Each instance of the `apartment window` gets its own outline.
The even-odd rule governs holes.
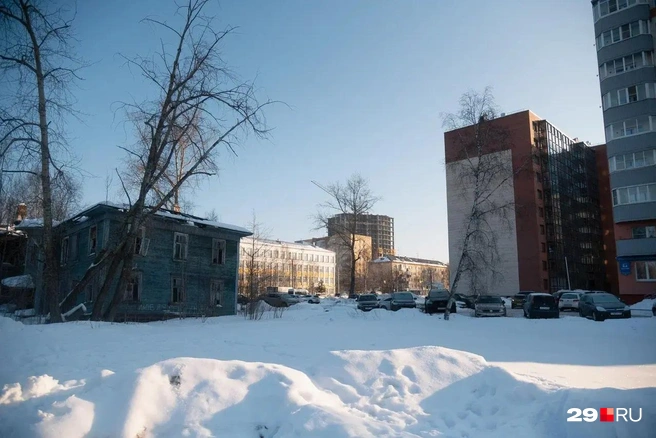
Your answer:
[[[656,149],[625,154],[612,157],[609,158],[609,171],[612,172],[620,171],[630,169],[652,166],[656,163]]]
[[[543,241],[543,243],[541,243],[541,251],[542,253],[546,253],[546,245]]]
[[[633,239],[652,238],[656,238],[656,226],[643,226],[639,227],[632,227],[632,235]]]
[[[656,201],[656,184],[650,184],[646,185],[643,185],[619,188],[612,190],[613,206],[621,205]]]
[[[656,121],[652,122],[652,116],[645,116],[647,115],[614,123],[610,125],[606,126],[606,137],[607,141],[611,140],[640,134],[652,131],[652,126],[656,126]]]
[[[145,238],[145,227],[140,227],[139,231],[135,239],[134,252],[135,254],[144,256],[147,255],[149,244],[149,239]]]
[[[77,260],[78,256],[78,250],[77,246],[78,242],[78,235],[77,233],[70,236],[69,251],[69,255],[71,260]]]
[[[656,83],[643,83],[640,84],[610,91],[602,96],[602,102],[604,110],[626,104],[643,100],[656,98]]]
[[[656,281],[656,261],[637,261],[636,264],[636,281]]]
[[[539,225],[540,230],[540,234],[543,235],[545,234],[545,226],[542,224]]]
[[[595,21],[596,21],[603,17],[621,10],[625,9],[634,5],[644,3],[648,3],[650,0],[600,0],[597,4],[593,5],[593,16]]]
[[[278,250],[274,250],[274,258],[278,258],[279,257],[279,253]]]
[[[212,279],[210,285],[210,306],[215,307],[222,307],[223,285],[223,281],[216,279]]]
[[[653,63],[653,53],[650,51],[643,51],[609,61],[603,64],[599,68],[599,75],[602,80],[606,78],[639,68],[652,65]]]
[[[542,190],[539,190],[538,188],[537,193],[538,199],[541,200],[543,199],[543,194]]]
[[[90,227],[89,232],[89,254],[93,254],[96,252],[97,244],[97,225],[96,227],[95,225]]]
[[[549,287],[548,279],[543,279],[543,289],[548,291]]]
[[[185,291],[184,282],[182,277],[172,277],[171,282],[171,303],[180,303],[184,302],[185,298]]]
[[[307,261],[308,261],[308,254],[305,254],[304,256],[304,260]]]
[[[226,240],[213,239],[212,250],[212,264],[219,265],[225,264],[226,252]]]
[[[141,292],[142,276],[140,272],[135,272],[131,277],[127,283],[125,288],[123,300],[129,302],[139,302],[141,297]]]
[[[537,182],[542,182],[542,176],[540,172],[536,172],[536,178]]]
[[[543,218],[544,216],[544,209],[542,207],[538,207],[538,213],[540,218]]]
[[[547,269],[547,261],[544,261],[543,259],[542,263],[542,267],[543,271],[547,271],[548,267]]]
[[[65,265],[67,263],[69,256],[69,238],[68,236],[63,238],[61,243],[60,260],[61,265]]]
[[[181,233],[174,233],[174,239],[173,256],[174,260],[186,260],[188,251],[188,235]]]
[[[639,20],[608,30],[597,36],[596,41],[597,50],[630,38],[635,37],[641,34],[649,34],[649,21]]]

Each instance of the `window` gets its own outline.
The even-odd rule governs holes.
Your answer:
[[[640,20],[617,27],[604,32],[596,37],[596,41],[597,51],[604,47],[617,43],[642,34],[649,34],[649,22],[647,21]]]
[[[188,235],[180,233],[174,233],[174,241],[173,256],[174,260],[187,260],[188,240]]]
[[[184,302],[185,298],[185,293],[184,282],[182,277],[172,277],[171,282],[171,303],[180,303]]]
[[[549,288],[548,279],[543,279],[543,288],[544,290],[548,290]]]
[[[656,238],[656,226],[643,226],[639,227],[632,227],[632,235],[633,239],[652,238]]]
[[[656,281],[656,261],[635,261],[636,267],[636,280],[641,281]]]
[[[543,181],[542,180],[542,178],[541,173],[537,172],[536,173],[536,180],[539,182]]]
[[[599,2],[593,5],[593,17],[595,22],[601,18],[605,16],[627,8],[637,4],[646,3],[650,0],[600,0]]]
[[[210,285],[210,306],[215,307],[222,307],[223,285],[223,281],[216,279],[212,279]]]
[[[543,259],[542,263],[542,267],[543,271],[547,271],[547,261],[544,261]]]
[[[226,248],[226,240],[213,239],[212,244],[212,264],[219,265],[225,264]]]
[[[70,259],[74,261],[77,260],[78,254],[77,241],[78,243],[78,234],[74,234],[70,236],[69,251],[69,255]]]
[[[652,131],[652,126],[656,126],[656,121],[652,122],[652,116],[645,116],[647,115],[614,123],[610,125],[606,126],[606,140],[610,140],[640,134],[647,132]]]
[[[543,195],[542,190],[539,190],[538,188],[537,193],[538,199],[541,200],[543,199]]]
[[[544,217],[544,209],[542,207],[538,207],[538,209],[539,217],[542,218]]]
[[[612,190],[613,206],[639,203],[656,201],[656,184],[649,184],[647,185],[625,187]]]
[[[542,253],[546,253],[546,245],[543,241],[541,244],[541,251]]]
[[[656,149],[643,151],[610,157],[609,160],[609,172],[614,172],[629,169],[646,167],[656,164]]]
[[[132,276],[127,283],[125,288],[123,300],[129,302],[140,302],[141,282],[142,276],[140,272],[135,272]]]
[[[97,225],[96,227],[95,225],[90,227],[89,232],[89,254],[93,254],[96,252],[97,244]]]
[[[602,80],[606,78],[639,68],[652,65],[653,59],[652,52],[647,52],[645,51],[636,53],[609,61],[603,64],[599,68],[599,75]]]
[[[67,263],[69,256],[69,238],[68,236],[63,238],[61,244],[60,261],[61,265],[65,265]]]
[[[140,228],[135,240],[134,250],[135,254],[145,256],[148,252],[149,243],[149,239],[145,238],[145,227],[140,227]]]
[[[540,234],[543,235],[545,234],[545,226],[542,224],[540,224]]]
[[[279,257],[279,253],[278,250],[274,250],[274,258],[278,258]]]

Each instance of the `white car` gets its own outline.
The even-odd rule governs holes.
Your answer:
[[[560,297],[558,304],[560,310],[578,310],[581,294],[576,292],[564,292]]]

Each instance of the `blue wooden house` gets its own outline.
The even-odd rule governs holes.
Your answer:
[[[123,299],[117,314],[117,320],[146,321],[178,316],[208,316],[231,315],[236,314],[240,239],[252,233],[241,227],[211,221],[186,214],[167,211],[159,211],[150,216],[140,231],[134,250],[133,275],[123,293]],[[125,219],[126,207],[107,203],[98,203],[56,226],[59,237],[60,297],[65,297],[81,278],[100,252],[111,246],[118,237]],[[36,237],[28,242],[25,272],[31,274],[38,286],[42,268],[37,254],[39,230],[32,226],[24,230]],[[102,271],[78,298],[78,303],[84,303],[89,313],[106,274]],[[35,294],[35,306],[38,314],[45,311],[42,287],[37,287]]]

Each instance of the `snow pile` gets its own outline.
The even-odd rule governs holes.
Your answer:
[[[653,307],[656,302],[656,299],[645,299],[643,300],[630,306],[632,310],[647,310],[651,312],[651,311]]]
[[[24,288],[28,289],[30,288],[34,288],[34,283],[32,278],[30,274],[24,275],[9,277],[2,279],[2,285],[6,287],[15,288]]]
[[[29,377],[27,383],[24,388],[18,383],[4,385],[0,398],[0,405],[9,404],[24,401],[33,398],[41,397],[55,392],[68,390],[72,388],[84,385],[84,382],[79,382],[74,380],[59,384],[59,381],[46,374],[41,376],[33,376]]]

